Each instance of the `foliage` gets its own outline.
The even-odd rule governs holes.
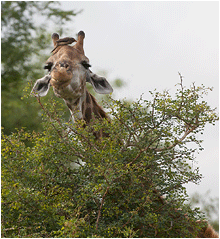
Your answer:
[[[17,128],[26,127],[30,129],[40,130],[42,128],[40,124],[41,120],[39,112],[40,108],[36,101],[32,101],[26,102],[22,100],[23,90],[29,82],[41,78],[44,73],[42,66],[43,62],[48,58],[49,54],[47,50],[51,43],[51,34],[53,33],[51,29],[57,29],[59,33],[61,29],[65,29],[63,26],[66,22],[71,20],[77,13],[73,11],[64,11],[59,8],[60,2],[44,1],[37,2],[33,1],[2,1],[1,4],[1,49],[2,69],[1,73],[2,111],[2,125],[6,134],[9,134]],[[42,23],[38,22],[42,19]]]
[[[22,129],[8,136],[3,134],[2,141],[2,237],[195,237],[202,224],[195,223],[199,219],[203,219],[203,215],[196,209],[192,209],[186,204],[187,194],[184,185],[189,182],[199,183],[201,176],[198,172],[198,168],[193,168],[190,164],[194,159],[195,150],[202,150],[201,142],[196,136],[203,131],[207,122],[213,124],[218,118],[214,109],[210,108],[206,102],[202,100],[203,95],[209,90],[203,86],[186,89],[181,83],[173,99],[166,90],[164,93],[152,92],[152,100],[140,100],[130,104],[126,102],[109,99],[105,106],[110,111],[112,122],[98,121],[84,128],[81,120],[73,125],[63,120],[63,105],[52,99],[46,103],[39,102],[43,110],[43,132],[29,132]],[[102,129],[109,133],[109,137],[96,140],[92,132]]]

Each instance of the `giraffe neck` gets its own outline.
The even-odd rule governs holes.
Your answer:
[[[101,106],[99,105],[98,104],[94,96],[92,95],[86,90],[86,95],[84,101],[82,103],[82,118],[85,120],[87,124],[93,119],[102,119],[104,118],[109,119],[108,115],[105,112]]]
[[[58,97],[63,98],[63,99],[65,103],[68,107],[71,113],[72,119],[73,121],[83,119],[85,122],[84,127],[89,124],[91,120],[98,119],[107,119],[110,123],[110,119],[108,116],[102,108],[97,102],[93,95],[92,95],[87,91],[86,87],[80,87],[77,89],[73,90],[74,88],[69,85],[67,87],[61,88],[63,89],[59,88],[58,89],[54,87],[54,92]],[[102,130],[96,131],[94,129],[93,133],[97,140],[103,137],[108,137],[109,135]]]
[[[69,90],[68,87],[64,89],[66,90],[59,91],[58,95],[58,91],[54,90],[55,94],[59,97],[63,99],[65,103],[68,107],[71,113],[73,120],[73,121],[81,119],[85,120],[86,124],[87,124],[93,119],[100,119],[104,118],[109,119],[108,115],[105,112],[102,108],[97,102],[94,96],[89,93],[85,87],[83,91],[72,92],[72,86]]]
[[[71,81],[68,85],[56,85],[52,80],[51,84],[53,87],[54,92],[56,96],[63,99],[65,103],[68,107],[71,113],[71,114],[73,121],[73,122],[78,119],[82,119],[83,118],[82,111],[82,104],[86,97],[86,90],[84,81],[78,82]]]
[[[85,99],[82,104],[82,119],[86,122],[84,126],[89,125],[91,120],[98,119],[107,119],[108,122],[110,122],[110,118],[109,117],[102,108],[97,102],[93,95],[91,95],[86,89],[86,95]],[[99,139],[103,137],[107,137],[110,135],[107,133],[102,129],[98,131],[97,131],[93,129],[93,135],[97,138],[95,139]]]

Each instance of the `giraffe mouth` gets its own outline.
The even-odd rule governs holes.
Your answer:
[[[71,76],[72,74],[71,75],[66,73],[67,72],[55,72],[51,73],[51,78],[50,82],[53,87],[53,84],[58,85],[56,86],[61,85],[68,83],[69,84],[72,78]]]
[[[70,84],[73,74],[72,73],[70,70],[68,70],[64,69],[66,68],[61,68],[59,69],[54,69],[51,73],[51,77],[50,84],[55,87],[61,87],[59,86],[63,87],[68,86],[66,85]]]

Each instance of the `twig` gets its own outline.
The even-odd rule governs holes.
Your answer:
[[[177,111],[178,113],[178,115],[183,105],[184,100],[183,91],[184,90],[183,83],[183,77],[179,71],[178,73],[180,77],[181,83],[180,84],[182,92],[181,93],[181,102],[179,107]]]
[[[139,138],[135,131],[133,131],[131,132],[129,127],[127,127],[129,126],[125,124],[123,120],[121,120],[116,114],[115,116],[117,119],[118,120],[126,127],[129,133],[133,133],[134,134],[133,137],[136,143],[138,143],[138,140],[137,139]]]
[[[155,149],[155,151],[160,152],[166,150],[168,150],[174,147],[185,139],[192,131],[196,129],[199,125],[198,120],[195,125],[194,125],[190,130],[188,125],[187,129],[188,130],[186,130],[184,135],[180,139],[176,140],[176,142],[168,147],[166,147],[159,149]]]
[[[102,198],[101,204],[99,209],[98,216],[96,222],[96,231],[98,229],[98,225],[101,214],[101,210],[104,203],[104,201],[105,197],[108,192],[109,188],[109,186],[108,186]]]
[[[156,102],[157,96],[156,94],[153,101],[152,110],[151,117],[154,128],[155,128],[154,115],[155,104]]]
[[[151,142],[148,146],[143,149],[141,149],[138,155],[129,163],[125,165],[127,168],[127,165],[133,164],[140,156],[143,152],[147,151],[154,142],[160,138],[160,136],[157,137],[153,140]]]
[[[70,128],[71,131],[81,136],[84,140],[86,142],[90,145],[90,147],[95,149],[97,151],[95,152],[100,152],[100,150],[93,144],[92,144],[90,140],[82,134],[75,130],[72,129],[74,128]]]

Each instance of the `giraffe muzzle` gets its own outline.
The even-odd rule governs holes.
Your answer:
[[[64,85],[69,84],[71,80],[73,75],[72,72],[71,68],[69,63],[65,61],[60,61],[62,62],[58,62],[54,67],[51,73],[51,78],[52,76],[51,82],[50,82],[52,86],[56,87]]]

